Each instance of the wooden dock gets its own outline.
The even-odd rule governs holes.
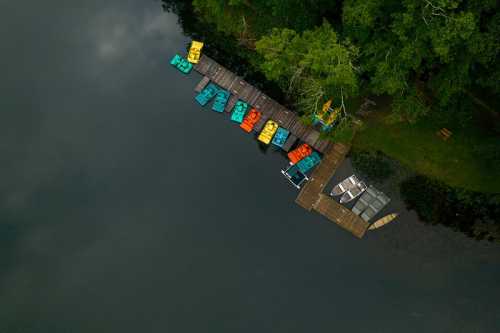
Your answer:
[[[348,146],[336,143],[328,147],[324,154],[322,161],[313,172],[308,182],[304,185],[296,199],[296,203],[305,209],[309,211],[313,209],[327,218],[350,232],[354,235],[359,238],[363,237],[369,225],[369,224],[351,211],[335,201],[335,200],[322,193],[338,167],[344,160],[345,156],[349,150]]]
[[[254,126],[254,131],[260,131],[267,120],[271,119],[275,121],[282,127],[290,131],[290,135],[283,148],[288,151],[294,144],[299,139],[305,142],[318,151],[324,154],[322,161],[313,172],[310,179],[303,187],[296,199],[296,203],[308,211],[314,210],[350,232],[357,237],[362,238],[368,228],[369,224],[327,195],[322,193],[338,167],[343,161],[350,147],[339,143],[334,144],[329,141],[321,139],[319,131],[310,126],[305,125],[295,113],[287,109],[244,80],[209,57],[202,55],[199,62],[194,66],[195,70],[204,76],[195,88],[198,93],[211,81],[232,94],[226,106],[225,111],[230,113],[237,100],[242,100],[262,113],[262,117]]]
[[[357,215],[355,214],[349,209],[336,202],[333,198],[326,194],[320,193],[317,200],[313,205],[313,209],[326,217],[331,221],[335,223],[350,232],[358,238],[362,238],[367,230],[370,224],[362,219]]]
[[[195,70],[204,76],[200,83],[196,86],[195,90],[200,91],[211,81],[224,89],[228,90],[232,95],[226,106],[226,111],[230,112],[235,103],[239,99],[244,101],[262,113],[262,117],[259,123],[253,128],[258,131],[262,128],[267,120],[271,119],[275,121],[282,127],[289,130],[293,136],[305,142],[318,151],[324,153],[330,145],[330,141],[320,139],[320,132],[310,126],[305,125],[295,113],[287,109],[252,85],[247,82],[206,55],[202,55],[199,62],[194,67]],[[286,146],[290,148],[291,144]]]

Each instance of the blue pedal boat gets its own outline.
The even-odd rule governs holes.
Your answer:
[[[280,127],[279,127],[274,136],[271,143],[281,148],[283,146],[287,139],[289,135],[289,131],[287,129]]]
[[[227,90],[220,89],[217,93],[215,97],[214,103],[211,110],[221,113],[224,111],[226,105],[229,98],[230,94]]]
[[[238,100],[235,105],[231,116],[231,120],[241,124],[248,108],[248,104],[240,100]]]
[[[297,164],[295,164],[290,166],[285,170],[281,170],[282,174],[289,180],[292,185],[299,189],[300,189],[303,183],[308,180],[308,178],[306,174],[300,171],[300,170]]]
[[[305,174],[305,173],[313,168],[318,164],[320,163],[321,159],[320,155],[316,152],[314,151],[308,156],[307,156],[298,162],[297,165],[300,171]]]
[[[209,83],[195,98],[195,99],[199,104],[203,106],[207,104],[217,93],[219,89],[215,84],[211,83]]]
[[[171,59],[170,64],[175,67],[180,71],[185,74],[187,74],[192,70],[193,66],[192,64],[182,57],[179,55],[177,54]]]

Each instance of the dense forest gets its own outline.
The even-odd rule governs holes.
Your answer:
[[[282,88],[302,96],[311,90],[320,92],[325,97],[355,96],[361,93],[387,94],[393,97],[392,110],[398,117],[411,122],[430,112],[439,112],[459,114],[466,120],[476,98],[498,94],[500,87],[500,64],[497,60],[500,52],[500,14],[496,0],[422,0],[346,0],[342,1],[308,0],[193,0],[193,6],[206,20],[215,24],[219,30],[235,36],[247,47],[254,48],[261,57],[259,67],[268,78],[279,83]]]
[[[484,193],[495,213],[500,203],[500,114],[498,110],[500,90],[500,15],[498,2],[494,0],[198,0],[189,1],[163,0],[164,8],[177,13],[187,35],[207,41],[207,52],[217,53],[217,59],[232,69],[259,77],[259,81],[278,91],[282,102],[295,109],[306,122],[330,98],[335,106],[345,106],[346,116],[326,136],[334,140],[351,141],[354,152],[381,152],[430,181],[408,183],[403,192],[421,212],[425,204],[414,202],[424,192],[453,198],[453,206],[457,207]],[[442,140],[437,134],[442,127],[453,132],[450,140]],[[474,218],[476,212],[472,209],[466,218]]]

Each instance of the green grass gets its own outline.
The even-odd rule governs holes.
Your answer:
[[[357,134],[353,142],[353,149],[373,151],[380,151],[400,162],[418,173],[434,178],[454,187],[458,187],[481,192],[496,193],[500,192],[500,166],[496,163],[483,157],[476,149],[482,145],[498,145],[498,137],[487,135],[476,128],[461,129],[448,128],[454,133],[448,141],[444,141],[435,134],[442,127],[429,119],[424,119],[413,125],[403,123],[391,124],[384,121],[383,113],[366,117],[364,127]]]

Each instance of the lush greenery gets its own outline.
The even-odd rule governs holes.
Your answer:
[[[283,87],[293,84],[298,74],[314,80],[298,89],[306,94],[315,83],[327,93],[336,96],[339,87],[344,87],[352,94],[357,93],[358,81],[371,93],[393,95],[393,111],[402,119],[414,121],[431,111],[436,112],[460,109],[469,105],[463,101],[470,99],[470,92],[480,90],[487,95],[497,94],[500,88],[500,64],[496,61],[500,50],[500,16],[497,0],[339,0],[335,1],[317,0],[193,0],[194,7],[206,20],[215,24],[219,30],[233,35],[251,47],[255,44],[257,52],[263,56],[259,66],[269,78],[279,81]]]
[[[389,122],[381,115],[376,114],[365,118],[365,130],[358,132],[353,144],[356,148],[370,151],[379,150],[392,158],[396,159],[409,168],[426,175],[443,181],[451,186],[466,188],[472,190],[493,193],[498,193],[500,188],[500,181],[499,168],[500,164],[498,144],[498,138],[486,134],[480,129],[472,127],[463,128],[459,131],[455,131],[449,141],[444,141],[437,136],[436,132],[439,127],[436,119],[427,116],[424,121],[420,121],[415,124],[400,123],[396,124]],[[485,151],[489,147],[491,151]]]
[[[463,232],[478,239],[500,240],[500,225],[498,222],[498,216],[500,216],[500,195],[487,195],[475,192],[456,189],[447,186],[442,183],[423,176],[416,176],[404,181],[401,185],[401,192],[409,207],[416,210],[422,220],[429,223],[436,224],[442,224]]]
[[[359,151],[355,151],[351,154],[351,158],[353,165],[353,167],[361,173],[361,175],[372,181],[382,181],[393,175],[394,171],[393,167],[390,162],[382,153],[378,152]]]

